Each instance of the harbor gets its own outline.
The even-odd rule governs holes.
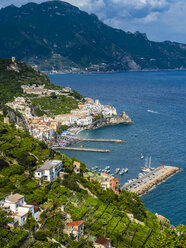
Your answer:
[[[169,177],[180,171],[180,168],[171,166],[163,165],[158,167],[155,169],[153,169],[149,172],[142,175],[144,176],[139,177],[136,179],[134,179],[130,180],[121,187],[121,190],[127,190],[127,191],[136,193],[137,195],[141,195],[146,193],[147,192],[155,186],[163,181]]]

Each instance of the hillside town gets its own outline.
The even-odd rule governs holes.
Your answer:
[[[48,143],[54,140],[55,135],[60,126],[64,125],[68,126],[69,130],[61,135],[62,141],[66,135],[70,136],[71,138],[75,136],[77,132],[87,127],[93,123],[95,117],[99,116],[102,118],[112,117],[117,115],[117,112],[115,108],[108,105],[102,105],[97,98],[94,102],[94,100],[90,98],[85,98],[85,103],[79,103],[77,109],[70,110],[70,113],[56,115],[52,117],[44,115],[39,117],[34,114],[33,111],[32,106],[28,98],[24,97],[15,97],[14,101],[5,104],[12,109],[21,113],[25,120],[26,126],[29,132],[33,137],[44,141]],[[62,94],[59,90],[49,90],[44,88],[44,84],[37,87],[34,85],[30,86],[24,85],[22,87],[24,92],[28,94],[36,94],[41,97],[46,95],[50,95],[53,93],[57,95]],[[71,89],[67,87],[62,90],[70,93]]]

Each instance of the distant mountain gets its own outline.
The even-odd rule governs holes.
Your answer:
[[[49,1],[41,4],[29,3],[19,8],[12,5],[0,10],[0,57],[4,58],[14,56],[28,63],[38,65],[39,69],[47,71],[52,70],[63,70],[71,68],[75,71],[77,67],[91,71],[97,70],[104,71],[146,70],[186,68],[186,45],[174,42],[167,41],[163,42],[154,42],[147,39],[146,35],[138,32],[134,33],[127,32],[107,26],[103,23],[93,14],[90,15],[65,2],[57,1]]]

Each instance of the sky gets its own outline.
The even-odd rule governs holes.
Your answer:
[[[186,44],[186,0],[65,0],[72,4],[89,13],[93,13],[97,15],[103,22],[113,27],[132,32],[139,31],[147,34],[147,36],[150,40],[159,41],[169,40],[184,43]],[[45,2],[41,0],[0,0],[0,8],[4,7],[11,4],[18,6],[25,4],[31,1],[38,3]]]

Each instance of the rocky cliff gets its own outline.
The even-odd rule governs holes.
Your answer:
[[[95,129],[106,126],[120,124],[132,124],[132,121],[130,117],[124,112],[123,111],[121,115],[120,115],[109,117],[97,120],[90,125],[89,124],[88,129]]]

